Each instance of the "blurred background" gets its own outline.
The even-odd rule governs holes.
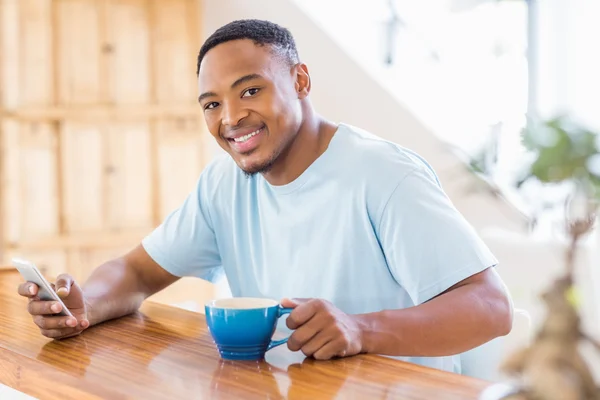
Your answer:
[[[500,259],[499,271],[513,295],[515,307],[526,312],[532,323],[518,323],[510,347],[523,344],[544,318],[539,294],[564,267],[565,236],[561,230],[564,208],[551,206],[561,195],[560,190],[531,185],[516,190],[521,162],[528,156],[520,141],[528,116],[547,118],[566,113],[597,132],[600,128],[598,105],[600,60],[596,43],[600,35],[600,2],[595,0],[363,0],[0,0],[0,265],[7,265],[15,254],[33,260],[51,277],[66,271],[83,281],[97,265],[132,248],[187,196],[205,165],[220,151],[207,132],[196,98],[196,55],[204,39],[223,24],[239,18],[266,18],[289,28],[296,39],[301,59],[307,64],[313,80],[312,99],[318,111],[332,120],[353,124],[419,152],[434,166],[449,197]],[[600,237],[595,229],[582,246],[577,265],[578,297],[586,331],[600,337]],[[205,299],[229,295],[226,281],[214,286],[189,278],[154,296],[155,300],[199,311]]]

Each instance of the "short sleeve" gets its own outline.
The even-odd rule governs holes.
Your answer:
[[[175,276],[195,276],[214,283],[222,275],[221,261],[214,232],[211,226],[209,213],[206,205],[203,200],[205,188],[203,182],[205,178],[201,176],[194,191],[190,193],[181,206],[168,215],[164,221],[152,232],[142,240],[142,244],[149,255],[164,269]]]
[[[455,208],[441,187],[434,173],[422,168],[417,168],[406,175],[393,192],[383,210],[378,230],[379,238],[390,270],[395,279],[408,293],[415,305],[428,301],[457,283],[477,273],[497,264],[497,260],[477,234],[474,229]]]

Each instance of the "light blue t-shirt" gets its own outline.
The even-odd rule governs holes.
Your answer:
[[[168,216],[162,224],[142,241],[145,249],[158,264],[176,276],[195,276],[212,282],[225,272],[233,296],[264,297],[278,300],[285,298],[325,298],[347,314],[356,314],[411,307],[427,301],[460,281],[497,263],[495,258],[447,197],[431,167],[415,153],[350,125],[340,124],[326,151],[296,180],[283,186],[272,186],[259,174],[248,178],[228,155],[216,159],[202,172],[195,189],[180,207]],[[408,361],[444,370],[460,372],[460,356],[427,358],[400,358]]]

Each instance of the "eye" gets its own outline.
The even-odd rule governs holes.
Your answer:
[[[206,110],[217,108],[216,107],[220,104],[216,102],[211,102],[207,104],[206,104],[204,108]]]
[[[258,88],[249,88],[251,89],[247,89],[243,94],[242,97],[250,97],[255,95],[261,90]]]

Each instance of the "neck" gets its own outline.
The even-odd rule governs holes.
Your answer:
[[[318,158],[325,152],[337,128],[335,124],[323,118],[310,109],[304,110],[307,117],[302,124],[295,138],[285,151],[280,155],[274,165],[266,172],[263,175],[270,184],[278,186],[290,183],[296,179]]]

